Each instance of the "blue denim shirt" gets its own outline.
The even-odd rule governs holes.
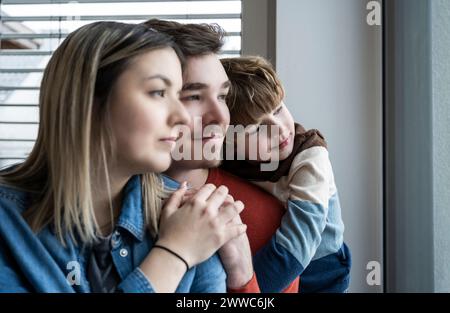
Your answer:
[[[66,248],[62,245],[55,235],[53,227],[48,226],[35,235],[21,215],[29,206],[28,195],[24,192],[4,186],[0,186],[0,292],[90,292],[90,286],[86,274],[90,251],[89,247],[81,244],[77,245],[66,235]],[[138,267],[151,250],[154,243],[152,238],[144,224],[141,189],[140,176],[135,176],[130,179],[125,188],[122,208],[120,216],[113,233],[111,253],[115,267],[121,278],[118,290],[124,292],[154,292],[153,286]],[[218,255],[216,254],[204,262],[192,268],[185,274],[175,292],[226,292],[226,275]]]

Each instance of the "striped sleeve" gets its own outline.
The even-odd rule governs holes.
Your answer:
[[[328,205],[330,198],[330,186],[333,186],[333,175],[327,149],[323,146],[313,146],[299,153],[294,159],[287,179],[289,195],[286,212],[282,219],[281,225],[269,243],[264,246],[254,257],[255,271],[258,277],[258,281],[262,292],[279,292],[303,272],[314,256],[322,240],[322,234],[325,228],[328,211]]]
[[[292,170],[288,178],[289,184],[289,192],[288,209],[282,220],[282,223],[276,234],[276,241],[290,252],[299,262],[305,268],[309,264],[322,240],[322,234],[326,226],[330,196],[330,188],[332,176],[332,170],[328,155],[328,151],[324,147],[316,146],[303,151],[295,158],[291,168]]]

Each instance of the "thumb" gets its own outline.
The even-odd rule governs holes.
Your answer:
[[[162,211],[162,216],[167,217],[173,214],[180,206],[187,189],[187,184],[188,183],[184,182],[180,185],[179,189],[172,194],[166,203]]]

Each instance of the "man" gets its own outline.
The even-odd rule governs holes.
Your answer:
[[[227,186],[234,199],[242,201],[246,208],[240,215],[247,228],[248,238],[244,235],[223,246],[219,252],[227,274],[227,286],[230,291],[241,292],[256,292],[251,256],[247,252],[249,239],[257,281],[262,292],[297,292],[299,283],[298,271],[294,257],[285,249],[277,244],[275,234],[279,231],[284,210],[283,206],[277,199],[248,182],[231,175],[217,168],[220,164],[220,153],[226,131],[229,125],[230,117],[225,100],[230,83],[217,55],[223,45],[223,31],[218,25],[196,24],[183,24],[153,19],[144,23],[153,29],[171,35],[182,51],[186,58],[183,76],[183,87],[180,98],[193,119],[190,125],[192,136],[181,139],[182,148],[194,151],[197,146],[203,150],[213,151],[211,155],[192,156],[186,160],[174,160],[166,174],[177,181],[187,181],[194,188],[198,188],[207,183]],[[209,133],[202,130],[211,129]],[[203,149],[207,146],[213,149]]]

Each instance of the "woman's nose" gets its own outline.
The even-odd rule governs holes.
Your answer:
[[[181,125],[185,125],[189,124],[191,120],[191,116],[181,101],[177,99],[175,99],[171,107],[171,110],[169,118],[169,125],[173,126],[181,124]]]

